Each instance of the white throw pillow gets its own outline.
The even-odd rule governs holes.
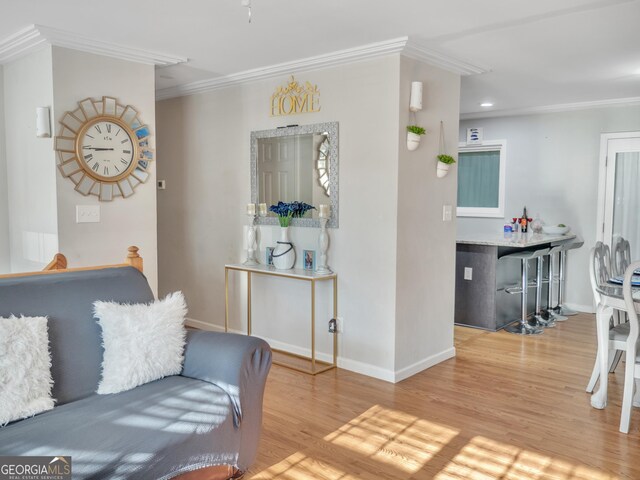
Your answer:
[[[176,292],[149,304],[122,304],[99,301],[94,302],[94,313],[102,329],[104,356],[102,366],[102,378],[97,390],[97,394],[108,394],[121,392],[166,376],[179,374],[182,369],[186,336],[184,322],[187,311],[185,300],[182,292]]]
[[[6,318],[0,317],[0,427],[12,421],[29,417],[54,408],[54,400],[51,396],[53,381],[51,375],[51,358],[49,350],[48,330],[46,317],[17,317],[13,316]]]

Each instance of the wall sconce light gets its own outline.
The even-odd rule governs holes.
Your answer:
[[[410,108],[409,108],[411,112],[416,112],[422,110],[423,106],[422,104],[423,82],[411,82]]]
[[[50,115],[49,111],[49,107],[36,107],[36,136],[39,138],[50,138],[51,136]]]

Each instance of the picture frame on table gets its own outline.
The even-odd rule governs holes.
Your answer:
[[[315,271],[316,267],[316,254],[315,250],[303,250],[303,266],[304,270]]]
[[[273,266],[273,255],[274,247],[266,247],[265,252],[265,263],[270,266]]]

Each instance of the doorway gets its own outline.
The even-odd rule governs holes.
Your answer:
[[[640,259],[640,220],[638,212],[640,212],[640,132],[622,132],[624,133],[602,134],[601,139],[601,153],[598,224],[599,230],[597,237],[611,248],[620,236],[630,242],[632,259]]]

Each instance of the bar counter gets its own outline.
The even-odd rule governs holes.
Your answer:
[[[564,235],[551,235],[530,233],[494,234],[475,233],[458,235],[456,253],[456,281],[455,324],[496,331],[520,318],[520,295],[509,294],[505,291],[506,287],[520,285],[520,261],[503,257],[517,251],[543,249],[573,240],[577,236],[571,233]],[[531,314],[535,308],[535,295],[530,292],[527,308]],[[530,282],[535,279],[535,264],[530,267]],[[464,279],[465,268],[471,269],[471,279]],[[547,285],[543,286],[542,298],[546,299]],[[548,262],[545,261],[545,276],[548,269]]]

